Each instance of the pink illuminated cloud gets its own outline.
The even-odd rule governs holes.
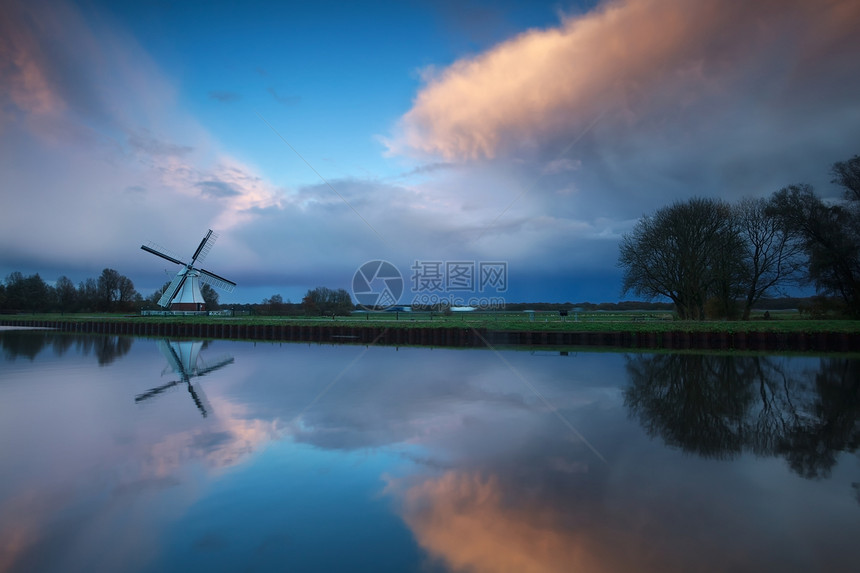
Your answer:
[[[479,55],[459,60],[437,73],[428,72],[428,79],[399,123],[396,136],[389,143],[389,152],[464,161],[490,158],[549,139],[574,138],[600,120],[602,129],[618,136],[630,131],[653,130],[707,119],[708,112],[730,113],[732,109],[751,106],[765,113],[813,97],[821,104],[838,96],[835,85],[860,47],[856,31],[860,24],[860,3],[843,0],[767,0],[750,3],[715,0],[621,0],[603,3],[594,12],[564,19],[558,27],[530,30]]]

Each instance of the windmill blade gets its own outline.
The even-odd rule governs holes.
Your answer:
[[[146,392],[142,393],[135,397],[135,402],[138,403],[153,397],[181,383],[177,380],[161,386],[154,388]]]
[[[187,273],[179,272],[174,278],[159,300],[157,304],[162,307],[168,307],[170,302],[179,290],[187,277]]]
[[[211,406],[209,406],[208,402],[201,388],[195,388],[195,385],[189,381],[187,385],[189,393],[190,393],[192,398],[203,417],[207,417],[208,413],[208,410],[211,410]]]
[[[174,263],[179,264],[184,266],[185,263],[172,256],[169,255],[163,252],[163,249],[152,243],[149,245],[141,245],[141,249],[151,253]]]
[[[236,283],[225,278],[210,272],[203,269],[196,269],[200,274],[200,280],[212,286],[228,292],[233,292],[236,285]]]
[[[231,364],[236,360],[231,356],[226,356],[217,360],[211,364],[206,364],[204,363],[202,368],[198,368],[196,375],[198,376],[202,376],[209,373],[219,369],[229,364]]]
[[[208,254],[218,237],[218,234],[209,229],[207,234],[204,237],[194,254],[191,262],[192,266],[198,259],[201,263]]]

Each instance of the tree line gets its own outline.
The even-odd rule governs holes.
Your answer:
[[[622,294],[629,292],[651,299],[660,297],[670,299],[679,318],[693,320],[709,318],[748,319],[752,309],[759,301],[790,286],[813,286],[824,300],[832,300],[839,311],[852,318],[860,318],[860,155],[836,164],[831,167],[832,181],[843,190],[843,198],[837,201],[824,201],[809,184],[789,185],[764,198],[745,198],[732,205],[719,199],[697,198],[677,202],[641,219],[630,233],[624,235],[621,241],[618,264],[624,271]]]
[[[345,289],[331,289],[323,286],[308,290],[301,303],[284,302],[283,298],[279,293],[265,299],[258,305],[249,305],[249,310],[255,314],[291,316],[349,316],[355,308],[350,295]]]
[[[163,286],[144,298],[135,288],[132,280],[113,269],[105,268],[99,277],[83,280],[76,286],[67,276],[60,276],[52,287],[37,273],[27,276],[17,271],[10,274],[0,284],[0,312],[7,313],[27,312],[32,313],[57,312],[65,313],[84,312],[137,312],[143,309],[158,309],[157,303],[170,282],[165,282]],[[256,304],[236,304],[230,306],[236,310],[258,315],[293,315],[318,316],[349,315],[355,307],[347,290],[318,287],[307,291],[301,303],[285,302],[279,293]],[[204,282],[200,288],[207,310],[216,310],[220,308],[218,291]]]
[[[110,268],[105,268],[97,278],[89,278],[76,285],[66,276],[60,276],[53,286],[45,282],[38,273],[26,277],[20,272],[16,271],[7,276],[4,282],[0,283],[0,311],[7,312],[107,312],[125,312],[138,309],[143,302],[141,295],[137,292],[131,279]]]

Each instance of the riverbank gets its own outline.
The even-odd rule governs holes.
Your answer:
[[[781,330],[743,329],[751,323],[731,323],[735,329],[681,329],[688,324],[674,322],[675,329],[648,329],[646,325],[635,324],[636,328],[618,329],[616,325],[602,329],[580,329],[581,323],[562,323],[568,328],[539,328],[550,323],[530,323],[520,330],[498,329],[440,321],[435,325],[426,324],[416,325],[403,321],[398,324],[363,324],[359,321],[280,321],[276,322],[223,320],[146,320],[131,317],[58,319],[30,318],[0,318],[0,324],[5,326],[50,328],[65,332],[164,337],[341,343],[467,347],[530,346],[553,347],[574,347],[578,346],[679,350],[697,349],[710,350],[806,351],[819,352],[860,352],[860,331],[825,329],[815,322],[829,323],[835,321],[808,321],[804,330]],[[727,323],[705,323],[701,326]]]

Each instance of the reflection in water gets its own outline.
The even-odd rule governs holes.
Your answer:
[[[625,403],[634,415],[638,415],[649,435],[661,435],[668,444],[708,457],[730,458],[741,452],[746,433],[743,421],[753,397],[753,388],[750,383],[753,362],[727,356],[665,354],[667,355],[638,356],[628,359],[627,367],[631,384],[625,391]]]
[[[785,357],[675,354],[629,356],[627,367],[631,383],[624,393],[626,405],[651,436],[660,436],[670,445],[710,458],[730,459],[748,451],[760,456],[783,456],[794,471],[806,478],[820,478],[829,476],[840,452],[855,452],[860,446],[860,360],[834,357],[820,358],[817,369],[790,369]]]
[[[0,371],[0,437],[0,460],[0,571],[81,570],[177,571],[210,570],[554,572],[559,571],[842,571],[856,565],[856,525],[860,510],[853,499],[860,459],[838,453],[857,450],[857,363],[847,358],[648,356],[580,352],[567,358],[542,353],[464,350],[215,342],[140,341],[122,358],[103,368],[73,357],[77,344],[67,347]],[[188,399],[153,399],[169,388],[189,386],[205,373],[208,402],[196,387],[191,395],[204,417],[191,414]],[[554,415],[556,409],[600,450],[605,464]],[[171,381],[152,388],[160,370]]]
[[[206,417],[211,406],[207,407],[207,401],[202,390],[192,383],[191,379],[206,375],[234,362],[234,358],[230,356],[223,357],[208,363],[200,357],[200,351],[209,344],[203,341],[181,340],[182,341],[163,339],[157,341],[159,350],[167,361],[172,372],[179,375],[179,379],[151,389],[136,396],[135,402],[141,402],[151,398],[177,385],[184,383],[202,416]]]
[[[408,489],[403,496],[403,512],[405,520],[423,548],[455,571],[536,573],[558,571],[596,571],[598,563],[571,531],[567,530],[562,521],[564,509],[560,507],[534,505],[533,500],[512,497],[496,475],[484,476],[478,473],[450,471],[440,477],[426,480]]]
[[[13,361],[19,358],[25,358],[33,361],[44,349],[51,348],[57,357],[62,357],[70,348],[75,348],[78,353],[84,355],[95,354],[99,365],[106,365],[127,354],[131,349],[134,338],[130,336],[116,335],[108,335],[98,336],[35,330],[15,330],[4,332],[0,338],[0,346],[3,350],[5,360]]]

